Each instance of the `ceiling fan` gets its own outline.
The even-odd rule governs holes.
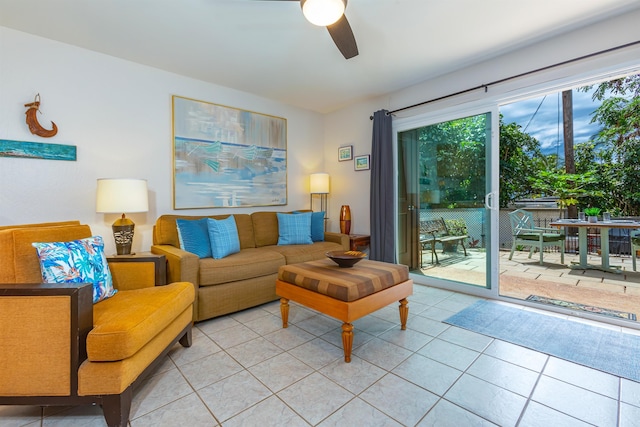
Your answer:
[[[345,58],[349,59],[358,55],[358,50],[354,34],[348,21],[344,13],[347,4],[347,0],[271,0],[274,1],[299,1],[305,18],[315,25],[326,27],[334,42]]]

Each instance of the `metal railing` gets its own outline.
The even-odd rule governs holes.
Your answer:
[[[487,228],[488,225],[486,219],[485,209],[481,208],[456,208],[454,209],[435,209],[421,210],[419,218],[420,222],[437,219],[452,220],[463,220],[466,225],[469,238],[465,243],[466,247],[479,248],[486,248]]]
[[[615,256],[630,256],[632,247],[631,242],[631,234],[633,230],[627,229],[613,228],[609,230],[609,254]],[[526,209],[534,214],[534,224],[539,227],[552,228],[549,224],[558,219],[558,209]],[[512,242],[510,222],[508,220],[508,213],[513,210],[500,210],[500,236],[501,248],[505,248],[510,249]],[[598,253],[601,246],[601,229],[596,227],[591,228],[587,228],[587,253]],[[579,253],[578,233],[578,229],[574,227],[566,227],[567,237],[565,243],[565,253]],[[555,252],[559,252],[559,247],[547,247],[544,251]]]
[[[444,219],[461,219],[465,221],[469,236],[468,247],[486,248],[489,227],[485,209],[481,208],[457,208],[452,209],[429,209],[420,211],[420,221],[443,218]],[[631,256],[631,234],[634,230],[624,229],[609,229],[609,253],[614,256]],[[515,209],[500,209],[499,214],[499,249],[510,250],[512,245],[512,230],[508,214]],[[536,226],[550,228],[549,224],[559,218],[559,209],[539,208],[529,208],[528,211],[532,212]],[[587,253],[597,253],[600,248],[601,239],[600,228],[587,228]],[[565,253],[578,253],[579,249],[577,228],[566,227],[567,237],[565,243]],[[559,247],[547,247],[544,251],[559,252]],[[627,219],[639,219],[637,218],[623,218]]]

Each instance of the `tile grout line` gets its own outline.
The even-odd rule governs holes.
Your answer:
[[[518,426],[522,420],[523,417],[531,401],[533,395],[543,375],[543,373],[551,357],[547,355],[545,362],[538,374],[535,384],[534,384],[522,410],[516,423],[516,426]]]
[[[327,421],[331,417],[342,410],[348,405],[359,399],[398,423],[404,424],[380,408],[359,397],[390,374],[402,380],[410,383],[438,397],[437,399],[425,413],[421,415],[417,422],[418,424],[427,418],[432,411],[443,401],[455,406],[460,409],[484,420],[491,421],[484,417],[449,400],[444,397],[464,375],[469,375],[482,381],[505,390],[511,391],[469,373],[470,368],[475,364],[482,355],[498,359],[505,363],[509,363],[526,369],[530,369],[525,367],[486,353],[491,344],[499,340],[493,339],[480,351],[468,349],[478,353],[468,364],[456,380],[451,383],[441,396],[393,372],[397,368],[411,358],[417,356],[422,356],[442,364],[441,359],[433,359],[420,353],[423,348],[441,337],[444,333],[452,328],[449,324],[446,328],[434,335],[406,326],[414,332],[427,335],[430,339],[426,343],[421,345],[414,350],[415,347],[408,348],[381,337],[394,329],[400,324],[389,320],[389,314],[382,316],[373,316],[378,319],[393,324],[384,330],[373,333],[365,329],[358,330],[369,335],[373,338],[363,342],[357,348],[362,347],[376,338],[385,345],[393,345],[408,351],[408,355],[392,367],[386,368],[376,363],[363,359],[366,363],[370,363],[383,371],[382,376],[358,392],[353,392],[331,378],[321,371],[340,358],[335,359],[316,368],[308,364],[299,357],[289,353],[294,349],[318,339],[331,346],[338,347],[334,343],[328,340],[330,333],[339,332],[339,328],[329,330],[319,335],[315,332],[311,332],[301,329],[313,337],[309,340],[303,342],[288,350],[267,339],[266,335],[275,332],[261,333],[249,327],[247,323],[255,321],[256,317],[249,315],[242,321],[243,316],[228,317],[238,323],[234,326],[241,325],[256,333],[256,337],[227,348],[220,345],[196,325],[193,325],[199,330],[198,338],[210,340],[220,349],[212,353],[187,362],[194,363],[212,354],[223,353],[240,366],[241,370],[216,381],[201,388],[207,387],[244,371],[269,391],[269,395],[254,403],[228,418],[226,422],[253,408],[274,396],[282,404],[307,423],[309,421],[283,400],[278,393],[316,373],[328,381],[344,390],[352,396],[334,410],[327,414],[322,414],[323,418],[313,425],[317,425]],[[245,366],[228,351],[232,348],[259,339],[263,339],[279,348],[280,352],[276,355],[267,358],[259,363],[275,358],[283,354],[287,354],[311,369],[310,373],[289,384],[277,392],[272,390],[249,369],[258,363],[254,363],[250,366]],[[446,312],[451,307],[458,305],[466,305],[469,300],[460,296],[460,294],[452,292],[443,298],[434,298],[431,304],[418,303],[422,309],[413,315],[413,319],[417,316],[427,320],[442,323],[442,320],[421,315],[431,309],[446,310],[437,306],[443,302],[447,307]],[[213,418],[218,426],[222,425],[211,409],[203,400],[199,393],[185,375],[181,367],[188,363],[179,364],[169,353],[168,358],[173,366],[169,369],[147,378],[166,374],[171,369],[175,368],[189,386],[192,392],[196,394],[199,401]],[[532,398],[543,376],[548,376],[544,373],[550,362],[551,356],[545,355],[546,359],[526,400],[519,414],[515,425],[519,425],[531,405]],[[617,425],[620,425],[622,406],[622,378],[617,377],[618,388],[617,403]],[[565,383],[611,399],[610,397],[564,380],[549,376],[554,379]],[[136,420],[181,399],[189,395],[181,396],[154,409],[148,413],[138,416]],[[539,403],[545,407],[576,420],[584,421],[559,410]],[[273,310],[263,309],[267,313],[260,317],[277,316]],[[420,293],[422,301],[431,299],[428,292]],[[41,408],[40,425],[44,425],[44,408]],[[453,345],[461,345],[451,341],[443,340]],[[311,317],[299,321],[313,319]],[[135,420],[130,420],[130,426]],[[441,295],[437,291],[435,295]],[[189,350],[176,347],[182,350]],[[220,330],[229,329],[227,327]],[[458,369],[452,366],[453,369]]]

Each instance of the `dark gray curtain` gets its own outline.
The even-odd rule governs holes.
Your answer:
[[[371,231],[369,259],[393,263],[396,262],[395,240],[393,174],[392,129],[392,116],[385,110],[379,110],[373,114],[373,128],[371,158],[370,213],[370,225]]]

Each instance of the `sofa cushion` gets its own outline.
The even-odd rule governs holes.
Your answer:
[[[176,223],[180,245],[181,248],[187,251],[195,254],[200,258],[212,257],[211,245],[208,228],[208,218],[203,218],[195,220],[189,220],[178,218]]]
[[[255,237],[255,243],[256,247],[276,245],[279,237],[278,228],[278,221],[276,212],[253,212],[251,215]]]
[[[356,268],[340,268],[330,260],[326,259],[286,266],[279,269],[278,278],[280,280],[320,294],[325,295],[337,300],[348,302],[355,301],[406,281],[409,279],[409,270],[405,265],[374,261],[364,260],[359,263]]]
[[[87,353],[89,361],[116,361],[126,359],[134,354],[169,325],[175,319],[194,301],[195,293],[193,285],[187,282],[176,282],[169,285],[134,290],[120,291],[113,297],[95,304],[93,310],[94,327],[89,333],[87,339]]]
[[[104,251],[104,242],[99,235],[88,238],[66,242],[35,242],[31,245],[35,247],[39,258],[43,282],[48,283],[93,283],[93,302],[96,303],[114,295],[116,291],[113,286],[113,281]]]
[[[240,251],[240,244],[235,220],[233,214],[226,219],[218,220],[207,218],[209,238],[211,245],[211,251],[213,259],[220,259]]]
[[[307,213],[293,214],[277,213],[279,236],[277,245],[289,245],[312,244],[313,242],[311,238],[311,222],[312,212]]]
[[[259,277],[277,273],[279,267],[285,264],[285,257],[277,252],[268,250],[267,248],[249,248],[221,259],[203,259],[199,261],[200,266],[199,271],[199,285],[204,286],[215,285]]]
[[[287,264],[292,264],[322,259],[326,258],[326,252],[331,251],[340,251],[345,249],[338,243],[323,241],[325,242],[316,242],[310,245],[301,245],[271,246],[263,248],[275,252],[277,252],[284,256]]]

